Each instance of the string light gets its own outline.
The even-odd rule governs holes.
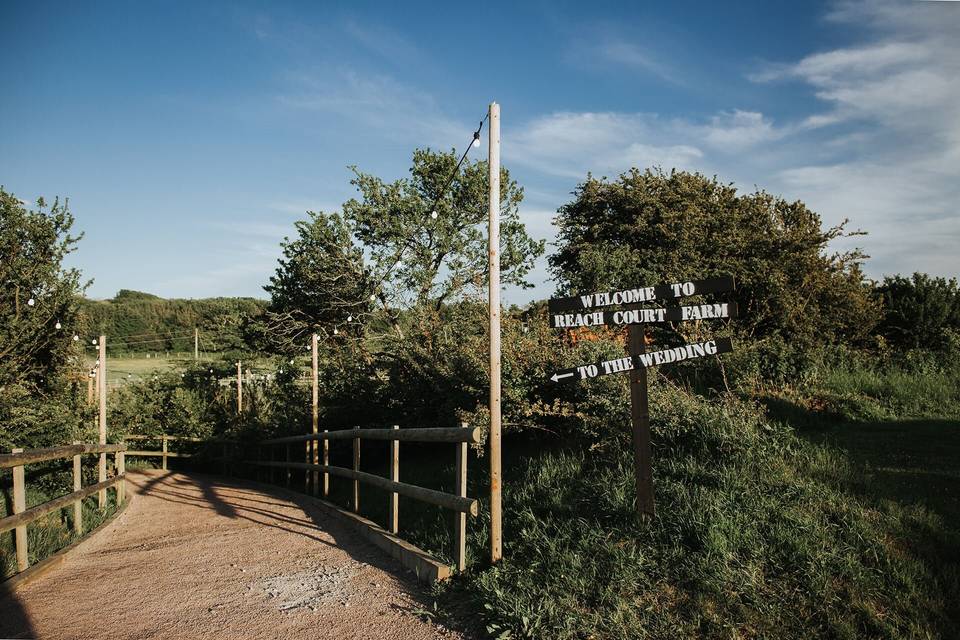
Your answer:
[[[80,340],[79,335],[75,334],[73,337],[73,342],[74,340],[76,342]]]
[[[438,212],[435,210],[434,209],[431,213],[431,218],[435,220],[436,219],[438,218]]]
[[[334,335],[338,335],[338,329],[335,327],[334,326],[333,333]]]
[[[35,301],[34,298],[30,298],[27,302],[28,306],[32,306],[31,307],[35,305]]]
[[[480,130],[478,129],[473,135],[473,139],[472,146],[475,148],[479,148],[481,143],[480,142]],[[482,122],[481,125],[482,127]]]
[[[62,324],[59,321],[55,323],[55,327],[58,331],[59,330],[62,328]]]

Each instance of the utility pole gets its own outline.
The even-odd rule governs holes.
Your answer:
[[[242,365],[241,361],[237,361],[237,407],[238,415],[242,414],[243,410],[242,399]]]
[[[194,357],[195,361],[198,361],[199,345],[199,334],[198,329],[199,328],[195,327],[194,334]]]
[[[105,445],[107,433],[106,398],[107,365],[106,360],[106,335],[99,335],[99,363],[98,370],[99,406],[98,433],[98,440],[100,445]],[[100,453],[98,467],[98,474],[99,482],[106,482],[106,472],[107,458],[106,453]],[[101,510],[106,507],[107,492],[103,488],[98,495],[98,505]]]
[[[317,334],[312,334],[312,339],[311,343],[312,349],[312,434],[318,434],[318,424],[319,410],[318,403],[319,399],[318,376],[318,338]],[[314,440],[310,442],[310,451],[312,454],[312,464],[319,464],[318,447],[318,441]],[[318,471],[314,470],[312,476],[312,484],[314,497],[319,494],[319,475]],[[327,441],[324,439],[324,448],[328,446]]]
[[[489,245],[488,249],[489,265],[489,325],[490,347],[490,391],[489,402],[490,424],[490,472],[491,562],[496,564],[502,557],[502,507],[501,494],[502,474],[501,451],[501,405],[500,266],[500,231],[499,227],[500,205],[500,105],[493,101],[489,107]]]

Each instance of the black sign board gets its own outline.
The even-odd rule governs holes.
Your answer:
[[[593,309],[610,306],[641,303],[659,299],[673,299],[696,295],[726,292],[734,289],[734,281],[732,276],[722,276],[702,280],[663,284],[653,286],[633,288],[609,292],[592,293],[576,296],[550,299],[547,305],[551,314],[582,309]]]
[[[621,358],[599,362],[561,370],[553,374],[550,378],[553,382],[577,381],[615,373],[622,373],[631,371],[637,368],[647,368],[680,361],[731,352],[732,348],[731,338],[718,338],[720,339],[682,345],[674,348],[626,356]]]
[[[615,311],[605,310],[587,311],[550,314],[550,327],[555,328],[565,328],[586,327],[615,324],[649,324],[697,320],[735,318],[738,310],[735,302],[731,302],[662,308],[635,308]]]

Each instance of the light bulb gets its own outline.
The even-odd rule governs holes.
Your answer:
[[[93,339],[90,344],[97,345],[97,339]]]
[[[435,220],[436,219],[438,218],[438,212],[435,210],[434,209],[431,213],[431,218]]]
[[[283,369],[281,369],[283,368],[279,369],[279,374],[283,374]]]
[[[290,365],[293,365],[294,364],[294,360],[292,358],[289,362]]]
[[[370,298],[371,302],[375,302],[376,301],[376,297],[375,294],[371,294]]]
[[[62,324],[59,321],[55,323],[55,327],[58,331],[59,330],[62,328]]]
[[[473,140],[472,145],[475,149],[480,147],[480,137],[479,132],[475,132]]]
[[[79,335],[74,334],[73,341],[79,341]]]
[[[350,322],[351,322],[353,318],[352,319],[352,315],[348,315],[347,321]]]
[[[27,302],[28,306],[32,306],[31,307],[35,305],[35,301],[33,298],[29,298]]]
[[[333,330],[333,334],[336,335],[338,335],[338,329],[335,327]]]

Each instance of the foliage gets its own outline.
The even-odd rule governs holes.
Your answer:
[[[70,235],[74,220],[67,203],[56,200],[49,208],[42,198],[36,202],[37,210],[30,210],[12,194],[0,188],[0,339],[0,448],[15,446],[30,447],[59,443],[80,433],[83,415],[78,409],[75,392],[80,366],[79,345],[70,338],[82,329],[78,315],[78,299],[84,288],[78,270],[63,267],[63,259],[75,249],[80,237]]]
[[[886,277],[877,287],[877,293],[883,299],[884,312],[876,333],[885,337],[892,345],[904,348],[942,348],[948,340],[947,331],[960,332],[960,291],[956,280],[934,277],[921,273],[914,273],[911,278],[898,275]]]
[[[354,168],[353,184],[361,196],[345,202],[341,214],[310,213],[310,220],[297,223],[298,238],[283,242],[284,255],[267,290],[271,295],[271,309],[280,321],[269,325],[274,333],[285,331],[280,344],[290,352],[292,343],[304,343],[307,333],[318,333],[327,343],[339,345],[347,337],[362,338],[354,343],[368,363],[387,348],[369,348],[371,336],[393,340],[382,330],[386,328],[401,343],[406,335],[403,322],[418,319],[409,328],[424,334],[436,329],[443,306],[482,291],[487,281],[487,242],[484,228],[488,215],[488,171],[486,162],[467,162],[457,170],[457,155],[429,150],[415,150],[409,178],[388,182]],[[544,242],[531,239],[519,219],[518,208],[524,194],[505,168],[501,170],[501,279],[504,284],[528,286],[525,277],[544,248]],[[450,188],[440,193],[449,179]]]
[[[181,299],[166,299],[140,292],[122,290],[111,300],[98,301],[83,299],[81,311],[90,330],[106,336],[112,353],[121,352],[192,351],[194,347],[194,328],[200,329],[200,349],[205,352],[220,352],[249,349],[246,328],[249,323],[263,314],[267,303],[251,298],[212,298],[195,300]]]
[[[741,334],[756,338],[775,336],[807,345],[844,341],[857,344],[868,335],[878,309],[859,267],[865,256],[857,250],[828,255],[827,246],[832,240],[853,235],[844,231],[844,224],[823,230],[820,217],[799,201],[791,203],[762,191],[740,196],[734,187],[696,173],[632,170],[613,181],[590,177],[576,189],[574,200],[560,208],[556,222],[559,228],[559,251],[548,259],[563,292],[608,290],[730,274],[738,286],[734,296],[741,309],[741,318],[735,324]]]
[[[490,636],[508,638],[636,638],[819,637],[862,638],[952,637],[959,632],[953,596],[958,586],[955,574],[943,570],[943,563],[956,563],[957,532],[949,532],[937,516],[920,507],[904,508],[861,497],[867,488],[862,473],[833,448],[807,444],[784,425],[765,420],[752,405],[733,400],[722,402],[700,399],[661,380],[652,391],[655,479],[659,513],[653,521],[638,517],[634,509],[635,494],[627,411],[607,414],[609,434],[620,434],[621,446],[559,448],[505,466],[504,501],[508,526],[504,561],[496,567],[473,571],[440,592],[447,610],[481,613]],[[932,528],[947,539],[932,559],[918,541]],[[623,385],[614,397],[623,407]],[[486,550],[473,547],[474,558]]]

